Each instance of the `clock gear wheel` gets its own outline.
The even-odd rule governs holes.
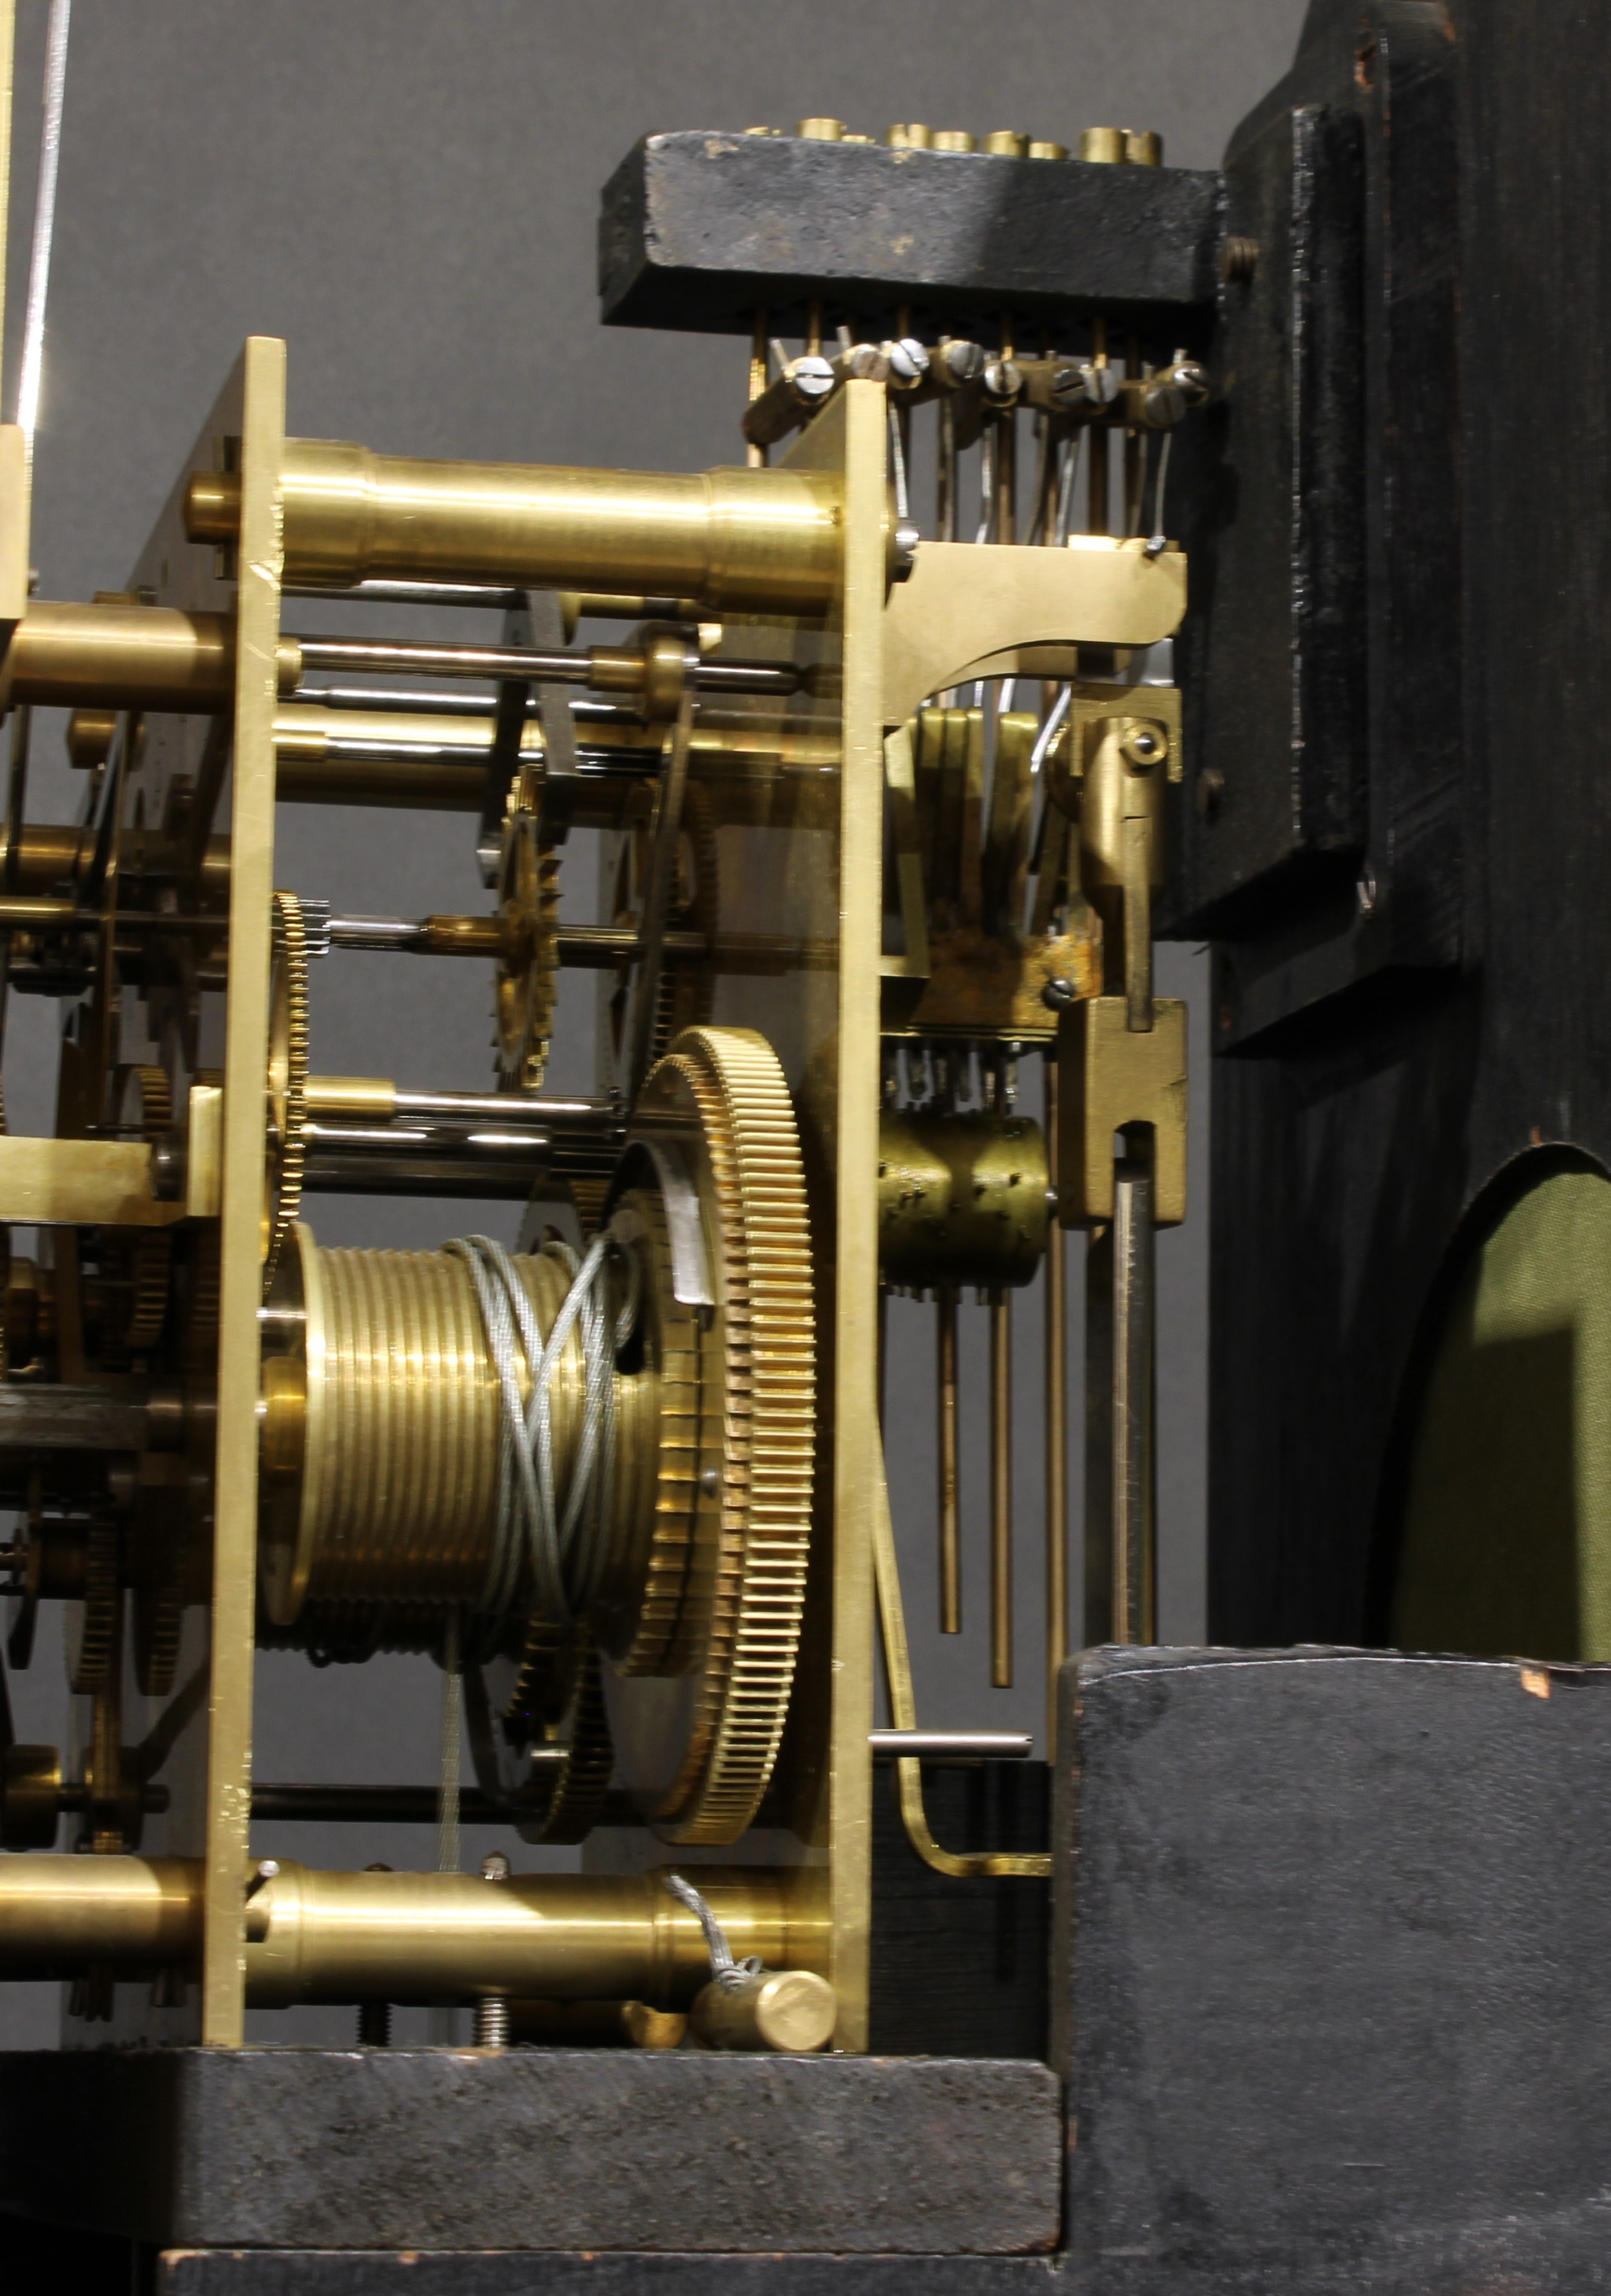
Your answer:
[[[105,1686],[110,1675],[119,1617],[118,1534],[110,1523],[95,1522],[87,1529],[83,1595],[67,1605],[64,1643],[70,1688],[78,1694],[94,1693]]]
[[[699,1207],[715,1304],[702,1322],[699,1466],[691,1546],[675,1628],[658,1679],[615,1673],[606,1678],[611,1721],[628,1786],[662,1837],[676,1843],[731,1843],[752,1823],[773,1770],[786,1719],[804,1618],[814,1447],[814,1328],[810,1242],[803,1160],[789,1086],[774,1052],[756,1031],[705,1027],[683,1032],[647,1080],[636,1118],[648,1137],[675,1128],[698,1148]]]
[[[498,911],[503,940],[495,981],[495,1044],[501,1089],[533,1095],[541,1088],[549,1058],[556,1003],[559,962],[559,856],[540,836],[540,776],[525,767],[512,784],[503,824],[497,881]]]
[[[267,1133],[262,1245],[266,1297],[285,1237],[296,1220],[300,1204],[305,1153],[306,1090],[308,1069],[309,1018],[307,942],[300,903],[294,894],[279,890],[274,894],[266,1102]]]
[[[719,921],[719,853],[709,791],[695,783],[686,789],[673,890],[666,919],[667,931],[714,936]],[[669,954],[663,955],[657,989],[650,1048],[651,1062],[663,1058],[675,1037],[684,1029],[705,1024],[710,1018],[715,996],[715,974],[704,959]],[[652,854],[651,826],[642,823],[624,832],[617,853],[612,919],[617,930],[637,931],[642,918]],[[624,964],[610,1006],[617,1061],[622,1057],[627,1014],[631,1004],[633,965]]]
[[[601,1688],[597,1649],[555,1634],[533,1620],[519,1659],[465,1669],[466,1716],[478,1777],[483,1791],[506,1806],[521,1838],[531,1843],[572,1844],[583,1841],[597,1823],[614,1769],[614,1751]]]

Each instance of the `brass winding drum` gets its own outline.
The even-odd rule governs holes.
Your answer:
[[[437,1624],[439,1645],[452,1615],[483,1678],[471,1685],[472,1736],[485,1702],[485,1759],[504,1791],[496,1732],[540,1735],[598,1706],[598,1667],[621,1772],[646,1816],[674,1841],[731,1841],[753,1818],[781,1742],[803,1620],[814,1438],[812,1279],[803,1172],[792,1104],[776,1055],[753,1031],[703,1028],[684,1032],[649,1080],[613,1186],[605,1225],[578,1274],[564,1246],[495,1260],[511,1307],[500,1339],[484,1271],[496,1250],[472,1238],[435,1252],[325,1250],[298,1226],[270,1293],[263,1391],[261,1583],[266,1638],[330,1647],[333,1619],[352,1647],[380,1647],[388,1606]],[[552,1496],[544,1538],[519,1513],[535,1462]],[[534,1383],[546,1360],[547,1449],[541,1458]],[[590,1281],[599,1288],[593,1323],[577,1296]],[[547,1538],[559,1571],[544,1575]]]

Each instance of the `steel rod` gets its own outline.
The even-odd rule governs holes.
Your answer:
[[[1033,1734],[1017,1732],[923,1730],[915,1729],[876,1729],[870,1733],[870,1745],[874,1755],[934,1759],[1028,1759],[1034,1752]]]
[[[286,639],[300,653],[299,687],[307,669],[378,674],[398,672],[451,677],[527,679],[540,683],[590,685],[596,672],[593,654],[506,646],[476,646],[463,644],[300,635]],[[704,692],[787,696],[799,689],[800,673],[789,664],[731,661],[700,663],[692,673],[692,683]],[[384,697],[371,694],[372,706]]]
[[[944,1287],[936,1294],[936,1339],[939,1622],[942,1634],[959,1634],[961,1630],[961,1606],[958,1429],[957,1294]]]
[[[999,1689],[1013,1685],[1011,1422],[1011,1293],[998,1290],[990,1300],[991,1513],[990,1517],[992,1685]]]
[[[1047,1677],[1047,1746],[1056,1744],[1058,1677],[1068,1649],[1067,1380],[1067,1267],[1065,1234],[1054,1214],[1048,1235],[1045,1270],[1044,1358],[1046,1674]],[[1056,1047],[1050,1046],[1044,1062],[1044,1128],[1049,1169],[1055,1175],[1059,1169],[1060,1113]]]
[[[1112,1468],[1112,1629],[1115,1641],[1146,1644],[1155,1640],[1154,1351],[1156,1266],[1152,1171],[1148,1153],[1133,1150],[1116,1165],[1113,1232]]]

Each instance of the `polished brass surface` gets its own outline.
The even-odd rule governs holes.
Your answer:
[[[150,1228],[167,1226],[184,1217],[184,1203],[159,1200],[152,1190],[152,1148],[143,1141],[46,1139],[0,1135],[0,1220],[63,1226],[105,1226]]]
[[[107,762],[117,731],[118,713],[111,709],[76,709],[70,718],[65,738],[70,764],[81,770],[91,770]]]
[[[632,1998],[662,2010],[687,2007],[709,1978],[709,1954],[699,1921],[666,1892],[658,1875],[513,1874],[495,1885],[465,1874],[323,1871],[279,1860],[248,1870],[242,1901],[247,1994],[255,2006],[384,1998],[395,2003],[471,2000],[488,1995],[562,1999]],[[0,1860],[0,1975],[71,1976],[101,1961],[127,1971],[195,1968],[200,1939],[201,1870],[198,1860],[38,1855]],[[701,1888],[737,1954],[785,1971],[804,1944],[774,1872],[700,1869]]]
[[[7,1977],[73,1978],[90,1964],[103,1963],[133,1972],[165,1966],[194,1968],[200,1958],[202,1931],[202,1873],[197,1859],[36,1854],[0,1859],[0,1968]]]
[[[270,1472],[261,1538],[264,1599],[273,1620],[289,1625],[307,1601],[469,1603],[485,1583],[498,1485],[501,1401],[469,1267],[451,1253],[324,1250],[298,1226],[270,1304],[296,1318],[294,1347],[266,1362],[282,1414],[298,1391],[304,1433],[290,1473]],[[573,1337],[551,1387],[561,1480],[580,1429],[580,1341]],[[515,1263],[544,1333],[568,1289],[566,1269],[552,1255],[518,1259]]]
[[[281,570],[278,475],[283,451],[285,355],[282,342],[250,338],[217,430],[238,437],[241,491],[231,808],[230,960],[227,981],[215,1326],[205,1284],[192,1301],[192,1327],[204,1346],[216,1327],[217,1401],[205,1822],[206,1855],[200,2035],[209,2046],[240,2046],[244,2032],[243,1913],[240,1881],[248,1849],[257,1580],[258,1401],[266,1156],[265,1087],[267,1072],[274,862],[274,747]]]
[[[117,708],[210,714],[230,710],[234,701],[236,625],[229,617],[157,606],[106,603],[82,604],[32,601],[12,641],[0,682],[0,708],[25,703],[63,706],[77,711]],[[290,691],[295,673],[288,659],[282,670],[282,691]]]
[[[929,694],[973,680],[997,676],[1073,676],[1077,674],[1076,644],[1142,647],[1173,634],[1185,606],[1185,558],[1173,548],[1150,555],[1146,543],[1090,534],[1072,536],[1066,549],[1026,549],[928,542],[920,545],[910,578],[891,591],[885,614],[884,720],[888,726],[903,723]]]
[[[282,2005],[296,2001],[348,2001],[373,1994],[397,2003],[463,2000],[496,1993],[514,1998],[634,1999],[662,2010],[686,2007],[708,1977],[708,1952],[699,1922],[666,1892],[658,1875],[514,1874],[495,1885],[470,1874],[328,1872],[281,1862],[250,1899],[254,1929],[246,1956],[249,1996],[258,2006]],[[778,1878],[763,1871],[734,1875],[720,1868],[701,1871],[701,1886],[740,1957],[756,1954],[773,1966],[789,1964],[795,1945]]]
[[[308,1075],[303,1084],[304,1111],[309,1119],[342,1117],[378,1123],[388,1122],[397,1111],[397,1086],[389,1078]]]
[[[735,607],[806,614],[824,611],[840,584],[842,541],[838,495],[830,481],[797,470],[716,470],[699,476],[433,461],[381,456],[347,442],[288,441],[283,473],[286,580],[339,589],[367,578],[445,579],[695,598],[707,610]],[[229,544],[238,529],[235,491],[227,475],[199,474],[192,482],[185,512],[192,539]]]
[[[1185,1217],[1187,1105],[1186,1005],[1178,999],[1154,999],[1150,1029],[1132,1031],[1124,997],[1106,996],[1073,1004],[1061,1018],[1059,1040],[1061,1149],[1058,1184],[1059,1217],[1065,1228],[1111,1221],[1114,1209],[1114,1136],[1137,1126],[1150,1131],[1156,1188],[1153,1217],[1158,1226],[1178,1225]]]
[[[1049,1177],[1044,1136],[1032,1119],[977,1114],[951,1116],[886,1111],[879,1119],[878,1183],[879,1264],[886,1283],[920,1289],[1017,1285],[1029,1283],[1038,1272],[1047,1234]]]

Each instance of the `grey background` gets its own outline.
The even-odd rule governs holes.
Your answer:
[[[738,459],[745,352],[736,342],[602,332],[594,317],[593,236],[597,191],[636,137],[658,127],[778,126],[824,112],[876,135],[896,118],[985,132],[1005,125],[1074,144],[1082,126],[1110,121],[1161,129],[1172,163],[1214,165],[1231,129],[1290,60],[1303,0],[818,0],[810,10],[723,0],[78,0],[74,13],[36,481],[34,554],[44,597],[79,597],[121,582],[247,332],[289,339],[290,430],[403,452],[691,470]],[[934,1632],[932,1338],[928,1311],[897,1301],[890,1320],[889,1455],[924,1721],[1043,1729],[1037,1292],[1020,1302],[1015,1339],[1026,1388],[1018,1470],[1018,1687],[988,1688],[983,1600],[983,1331],[964,1332],[967,1632],[944,1647]],[[422,1661],[320,1672],[278,1654],[259,1661],[259,1776],[429,1781],[437,1763],[438,1677]],[[1206,1055],[1202,1029],[1194,1036],[1194,1216],[1160,1245],[1161,1628],[1167,1641],[1202,1635]],[[315,1067],[486,1089],[487,989],[479,967],[336,955],[315,975]],[[466,822],[452,817],[283,808],[279,882],[377,913],[479,906]],[[36,157],[45,0],[21,0],[4,410],[12,409]],[[320,1200],[311,1209],[322,1241],[425,1245],[481,1222],[474,1209]],[[56,1016],[42,1000],[12,999],[4,1080],[13,1130],[49,1129]],[[323,1862],[431,1863],[427,1830],[270,1829],[258,1845]],[[48,1630],[13,1690],[20,1735],[61,1740],[65,1702],[57,1638]],[[40,2044],[56,2031],[54,1988],[0,1986],[0,2044]],[[586,1085],[591,992],[574,983],[552,1078],[558,1088]],[[77,792],[46,724],[32,815],[67,817]],[[337,2012],[255,2020],[266,2038],[339,2038],[350,2021]],[[1203,1001],[1201,957],[1164,951],[1159,988]],[[582,854],[568,867],[569,914],[590,914],[591,875]],[[513,1207],[500,1206],[485,1223],[512,1237]]]

